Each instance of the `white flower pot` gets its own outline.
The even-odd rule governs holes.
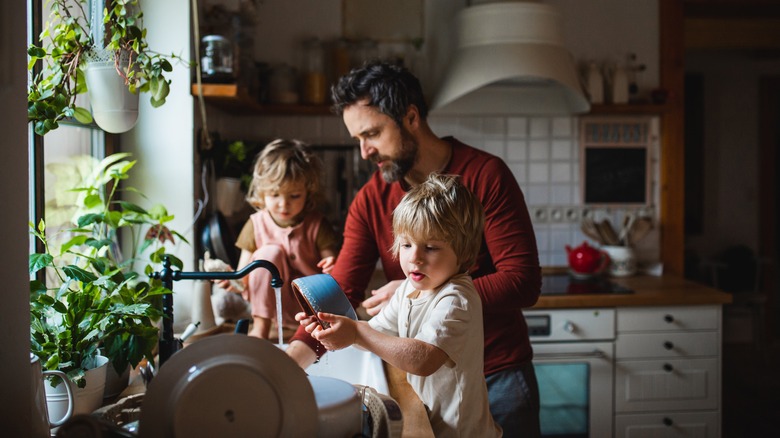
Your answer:
[[[79,388],[73,383],[69,381],[67,382],[72,388],[74,402],[73,415],[80,414],[90,414],[102,405],[106,379],[106,372],[109,359],[103,356],[98,356],[97,361],[97,367],[87,370],[85,374],[86,384],[85,388]],[[53,388],[48,381],[44,383],[49,416],[53,421],[64,417],[68,409],[68,399],[66,389],[61,378],[60,383]]]
[[[94,61],[88,63],[85,72],[88,94],[92,110],[93,118],[99,127],[109,133],[120,133],[128,131],[135,126],[138,117],[139,99],[139,93],[131,93],[128,89],[124,78],[118,73],[113,60],[109,61]]]

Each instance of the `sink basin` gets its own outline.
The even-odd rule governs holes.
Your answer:
[[[389,395],[389,389],[381,358],[373,353],[350,346],[341,350],[326,353],[318,362],[310,366],[305,370],[307,374],[314,376],[330,377],[340,379],[353,384],[368,386],[374,388],[378,393]]]

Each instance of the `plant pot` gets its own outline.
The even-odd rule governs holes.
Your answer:
[[[113,398],[120,394],[129,384],[130,366],[129,364],[121,374],[116,371],[112,363],[108,363],[106,371],[105,388],[103,398]]]
[[[240,180],[236,178],[226,177],[222,177],[217,180],[216,187],[216,200],[218,209],[225,217],[230,217],[239,212],[246,206],[245,194],[242,189]]]
[[[99,127],[109,133],[124,133],[134,127],[138,119],[139,93],[131,93],[125,83],[125,79],[119,74],[113,60],[108,61],[96,61],[88,62],[85,71],[88,95],[92,109],[93,118]],[[120,63],[120,69],[126,68],[127,63]]]
[[[108,358],[102,356],[98,356],[97,361],[98,366],[85,372],[86,386],[83,388],[78,388],[73,382],[67,381],[67,384],[70,385],[73,393],[74,402],[73,415],[82,414],[90,414],[102,405],[106,379],[106,374],[108,362]],[[53,387],[48,380],[45,384],[46,397],[49,416],[52,420],[60,419],[64,416],[68,408],[68,399],[65,384],[61,378],[59,384]]]

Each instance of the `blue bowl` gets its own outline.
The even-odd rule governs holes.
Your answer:
[[[303,311],[309,316],[314,316],[324,328],[328,328],[329,324],[316,318],[317,312],[324,312],[344,316],[357,321],[357,316],[351,304],[343,291],[333,277],[328,274],[317,274],[309,276],[297,278],[291,282],[294,294]]]

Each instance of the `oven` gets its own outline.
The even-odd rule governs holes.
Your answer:
[[[542,436],[561,438],[587,437],[596,438],[611,437],[613,428],[613,364],[615,329],[615,309],[556,309],[552,310],[529,310],[523,311],[529,327],[529,332],[534,354],[533,362],[538,382],[540,397],[540,419]]]

